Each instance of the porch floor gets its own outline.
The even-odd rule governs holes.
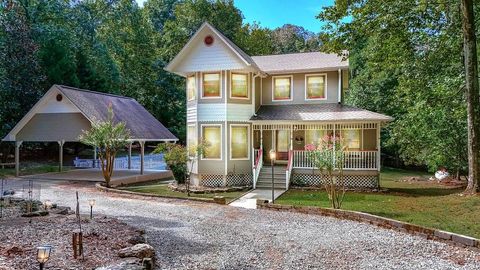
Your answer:
[[[272,191],[271,189],[255,189],[229,204],[232,206],[252,209],[256,209],[256,203],[257,199],[262,199],[271,201]],[[275,189],[274,193],[275,199],[282,195],[287,190],[283,189]]]

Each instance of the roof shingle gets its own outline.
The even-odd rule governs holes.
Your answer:
[[[254,116],[251,117],[251,120],[258,121],[363,121],[367,120],[376,121],[391,121],[393,118],[379,113],[373,112],[363,109],[345,105],[333,103],[328,103],[324,104],[304,104],[282,105],[262,105]]]

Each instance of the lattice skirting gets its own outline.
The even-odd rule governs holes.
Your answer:
[[[352,188],[377,188],[379,184],[378,176],[374,175],[344,175],[345,186]],[[302,174],[292,173],[292,185],[299,186],[321,186],[327,182],[327,177],[323,175],[315,174]]]
[[[251,173],[249,174],[230,174],[226,176],[217,174],[218,175],[208,174],[202,174],[200,184],[206,187],[212,187],[235,186],[253,186],[253,177]]]

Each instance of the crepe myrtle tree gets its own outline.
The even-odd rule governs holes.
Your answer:
[[[197,159],[197,157],[203,154],[205,149],[208,144],[205,141],[201,140],[201,143],[192,145],[191,144],[188,148],[182,145],[178,144],[169,143],[159,144],[153,153],[163,153],[165,161],[169,168],[172,172],[177,183],[181,184],[185,184],[186,191],[188,196],[190,196],[190,185],[191,173],[192,173],[194,164]],[[188,164],[190,161],[190,169],[188,169]]]
[[[324,177],[326,181],[324,187],[326,191],[332,208],[336,209],[340,209],[345,195],[346,190],[343,172],[344,162],[344,151],[346,150],[341,137],[330,135],[326,135],[321,139],[321,143],[317,145],[313,144],[307,144],[305,147],[309,157],[313,164],[314,170],[318,169],[322,178]]]
[[[124,122],[114,123],[114,113],[111,103],[108,107],[107,119],[104,121],[99,121],[95,120],[92,122],[92,126],[90,130],[84,130],[79,139],[82,143],[98,148],[98,156],[101,163],[101,167],[106,186],[110,188],[110,181],[113,174],[114,162],[117,151],[127,146],[127,141],[131,138],[129,130]]]

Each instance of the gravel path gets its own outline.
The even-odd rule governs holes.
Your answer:
[[[148,242],[156,248],[160,269],[403,269],[480,269],[480,253],[410,235],[365,224],[325,217],[302,214],[246,209],[196,202],[153,198],[147,199],[139,197],[104,193],[95,190],[90,183],[67,184],[48,182],[42,182],[42,200],[49,199],[63,205],[74,207],[74,193],[77,189],[81,197],[81,209],[85,214],[89,210],[87,200],[92,198],[97,200],[94,212],[115,216],[129,223],[145,229]]]

